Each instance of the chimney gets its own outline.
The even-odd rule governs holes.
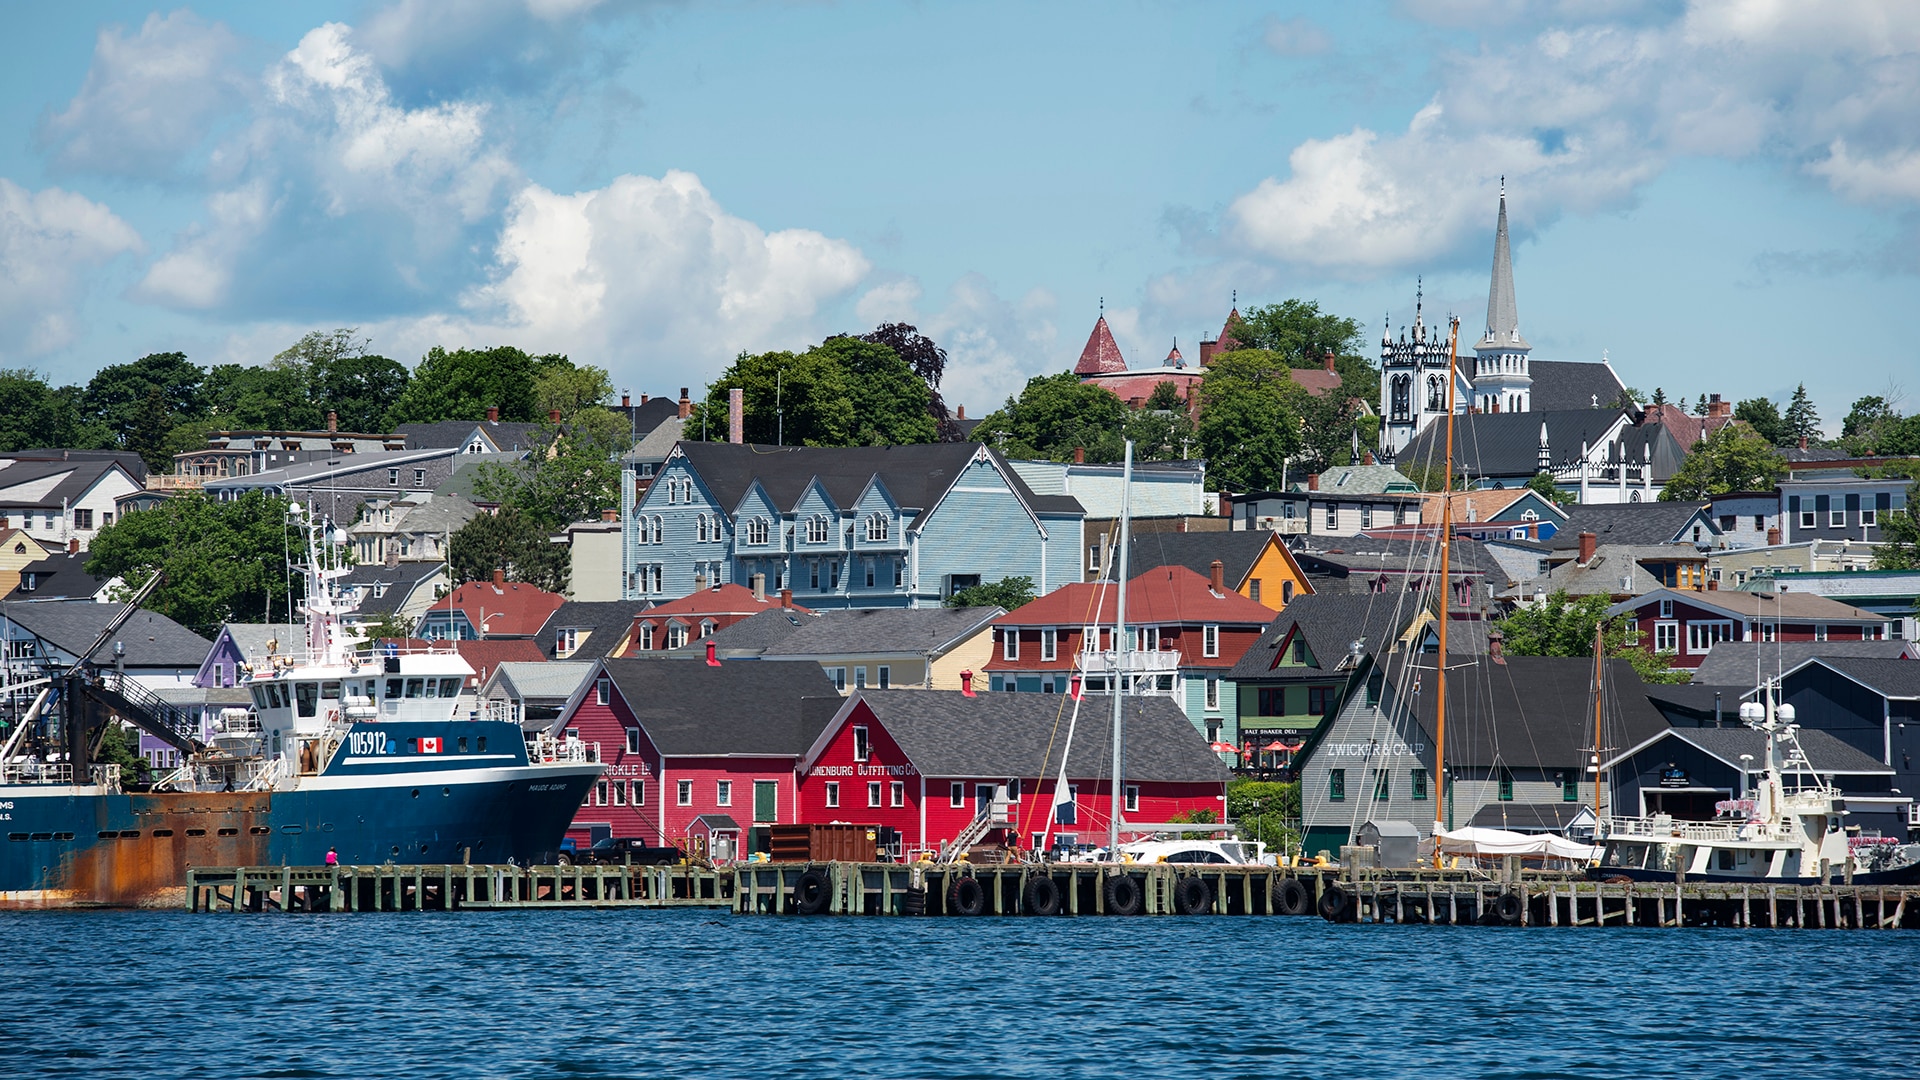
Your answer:
[[[1597,535],[1591,531],[1583,531],[1578,534],[1578,563],[1583,566],[1591,562],[1595,555],[1597,544]]]
[[[71,555],[77,555],[80,551],[78,538],[70,538],[68,542],[68,553]]]
[[[1218,559],[1213,559],[1210,565],[1210,587],[1215,594],[1224,596],[1226,591],[1224,587],[1224,571],[1223,562]]]
[[[961,685],[962,683],[961,691],[963,696],[970,697],[976,696],[972,686],[972,681],[975,673],[970,669],[963,669],[960,673]]]
[[[1493,663],[1504,665],[1504,632],[1498,629],[1494,629],[1489,632],[1488,653]]]
[[[1310,473],[1307,477],[1307,491],[1319,491],[1320,474],[1316,473]]]
[[[1725,418],[1731,416],[1731,403],[1724,401],[1720,394],[1712,394],[1709,399],[1707,417],[1712,418]]]
[[[779,590],[780,607],[789,609],[793,606],[792,601],[792,592],[791,588],[784,587]]]
[[[623,390],[621,401],[622,408],[631,408],[630,392]]]
[[[1801,436],[1798,441],[1798,449],[1804,451],[1808,449],[1808,440],[1806,436]]]
[[[1232,518],[1232,504],[1230,492],[1218,492],[1216,497],[1219,515],[1226,518]]]
[[[1767,546],[1777,546],[1781,543],[1782,537],[1781,530],[1776,526],[1771,526],[1767,529],[1766,536],[1766,542]]]
[[[327,431],[330,433],[337,433],[338,429],[338,420],[337,411],[329,409],[326,415],[327,423]]]
[[[717,657],[715,643],[709,638],[706,643],[706,662],[708,666],[716,667],[721,666],[721,662]]]
[[[706,587],[706,575],[704,571],[696,574],[694,579],[695,591],[703,591]]]
[[[618,521],[618,510],[611,508],[601,510],[600,521],[609,523]]]
[[[1085,464],[1085,451],[1084,447],[1076,446],[1073,451],[1073,462],[1076,464]]]
[[[488,406],[486,410],[486,421],[489,423],[498,423],[499,419],[499,410],[498,406]]]
[[[956,418],[961,421],[966,420],[964,405],[959,405],[957,408]]]
[[[550,423],[559,424],[561,417],[561,413],[559,409],[550,409],[548,415],[548,419]]]
[[[678,415],[680,419],[688,419],[691,414],[692,404],[688,394],[688,387],[681,387],[678,402]]]
[[[1070,676],[1069,696],[1074,700],[1081,700],[1083,691],[1080,673],[1076,672]]]
[[[644,406],[649,402],[650,396],[643,392],[640,396],[640,404]]]
[[[398,566],[398,550],[397,546],[389,542],[386,547],[384,563],[388,568],[394,568]]]
[[[756,602],[765,602],[766,598],[765,584],[766,580],[764,573],[756,573],[751,576],[751,584],[753,596]]]
[[[1372,466],[1377,464],[1376,458],[1371,451],[1366,451],[1363,456],[1363,465]]]
[[[729,443],[740,444],[744,443],[743,428],[744,388],[735,387],[728,391],[728,421]]]
[[[1335,364],[1336,358],[1334,352],[1329,348],[1325,353],[1323,358],[1324,368],[1325,371],[1331,373],[1335,371]]]
[[[1710,579],[1706,582],[1706,587],[1708,591],[1718,591],[1719,581]]]
[[[505,583],[504,569],[500,568],[494,568],[492,575],[492,582],[496,589],[504,589]]]

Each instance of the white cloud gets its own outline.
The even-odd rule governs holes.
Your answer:
[[[1001,406],[1008,396],[1017,395],[1031,375],[1070,369],[1074,357],[1062,355],[1063,342],[1054,321],[1059,303],[1051,292],[1036,287],[1015,300],[1004,299],[986,276],[969,272],[952,285],[944,309],[922,317],[915,325],[947,350],[949,359],[941,389],[949,408],[966,404],[971,416],[980,417]]]
[[[863,324],[878,325],[901,322],[913,324],[917,316],[917,305],[922,296],[922,288],[917,278],[906,277],[876,285],[863,294],[855,306],[855,314]]]
[[[1517,191],[1512,213],[1519,224],[1543,223],[1563,212],[1588,212],[1624,205],[1675,157],[1766,158],[1821,176],[1840,196],[1857,200],[1920,199],[1920,5],[1895,6],[1854,0],[1811,6],[1779,0],[1698,0],[1676,17],[1654,5],[1598,0],[1528,8],[1498,0],[1410,3],[1413,12],[1447,24],[1483,20],[1488,31],[1477,54],[1441,57],[1439,90],[1400,132],[1361,128],[1301,143],[1288,154],[1288,173],[1265,179],[1231,203],[1225,216],[1224,238],[1247,255],[1351,278],[1431,264],[1483,250],[1493,188],[1502,174]],[[1527,19],[1548,22],[1513,37],[1502,24]]]
[[[141,252],[145,247],[136,231],[105,206],[57,187],[31,192],[0,177],[0,355],[9,359],[47,353],[72,343],[78,335],[72,312],[82,293],[79,271],[109,262],[121,254]]]
[[[248,90],[232,62],[244,46],[223,24],[205,22],[183,9],[167,15],[150,14],[136,35],[129,36],[122,26],[107,26],[99,32],[91,65],[77,96],[41,123],[36,141],[51,149],[54,162],[62,168],[147,179],[174,171],[206,138],[219,117],[243,106]]]

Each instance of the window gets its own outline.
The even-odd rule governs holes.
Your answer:
[[[1513,780],[1512,772],[1503,767],[1498,770],[1497,778],[1498,788],[1497,798],[1501,801],[1512,801],[1514,797]]]
[[[870,736],[868,727],[864,725],[854,725],[852,730],[854,745],[854,761],[859,762],[865,762],[869,760],[870,754]]]
[[[877,668],[877,686],[881,689],[886,689],[890,688],[890,665],[879,665]]]
[[[1385,769],[1379,769],[1376,774],[1376,780],[1373,797],[1375,801],[1390,801],[1390,773]]]
[[[1066,800],[1055,805],[1055,823],[1059,825],[1077,825],[1077,785],[1068,785]]]
[[[1040,644],[1042,661],[1052,661],[1056,659],[1057,638],[1055,628],[1048,627],[1041,630],[1041,637]]]
[[[1096,543],[1088,546],[1086,564],[1087,573],[1096,574],[1101,570],[1101,546]]]
[[[73,524],[76,529],[91,529],[93,525],[93,511],[89,509],[73,509]]]
[[[1220,707],[1219,678],[1206,678],[1205,685],[1204,708],[1209,711],[1217,711]]]
[[[867,668],[863,665],[854,668],[855,684],[856,689],[864,689],[867,685]]]
[[[747,530],[747,544],[752,545],[764,545],[768,543],[768,520],[759,516],[749,520]]]
[[[876,586],[876,566],[878,559],[867,558],[862,560],[864,567],[864,586],[870,589]]]
[[[1565,774],[1563,781],[1562,798],[1564,802],[1577,802],[1579,797],[1578,769],[1568,769]]]
[[[1258,687],[1257,692],[1258,716],[1286,716],[1285,687]]]
[[[1140,791],[1138,785],[1124,785],[1124,801],[1125,811],[1130,813],[1139,811]]]
[[[1878,513],[1881,508],[1880,500],[1889,498],[1889,493],[1881,493],[1875,496],[1875,504],[1871,506],[1862,505],[1860,509],[1860,525],[1864,527],[1872,527],[1877,525],[1878,519]]]
[[[640,730],[636,727],[625,729],[625,735],[626,753],[637,755],[640,751]]]
[[[732,784],[731,780],[718,780],[716,784],[716,805],[724,807],[731,805]]]
[[[611,783],[612,805],[623,806],[626,802],[626,788],[624,780],[616,780]]]
[[[677,806],[691,806],[693,799],[693,782],[689,780],[679,780],[677,784]]]
[[[1328,801],[1339,802],[1344,801],[1346,796],[1346,775],[1343,767],[1329,770],[1328,779]]]
[[[1330,531],[1338,529],[1338,504],[1329,504],[1326,509],[1325,520],[1325,528]]]
[[[810,561],[808,565],[809,567],[809,588],[816,591],[820,590],[820,567],[818,561]]]
[[[1424,801],[1427,797],[1427,773],[1425,769],[1416,767],[1410,771],[1410,793],[1413,801]]]
[[[596,681],[595,694],[595,701],[597,705],[605,705],[609,703],[610,693],[610,679],[603,677]]]
[[[1764,514],[1757,514],[1753,516],[1753,528],[1757,531],[1764,531],[1766,528],[1766,519]]]
[[[1733,638],[1733,624],[1729,621],[1695,621],[1688,623],[1688,653],[1693,654],[1703,654],[1710,650],[1713,643]]]
[[[630,780],[631,797],[630,801],[632,805],[637,807],[644,806],[646,802],[646,781],[641,779]]]
[[[837,691],[845,692],[846,687],[846,669],[842,667],[825,668],[827,676],[834,682]]]
[[[399,486],[399,481],[400,471],[397,467],[388,469],[388,481],[391,486]]]
[[[1654,649],[1656,653],[1672,653],[1678,651],[1678,624],[1674,622],[1656,622],[1654,628]]]
[[[1824,641],[1828,640],[1828,629],[1826,624],[1817,624],[1815,628],[1815,641]]]
[[[824,789],[825,807],[830,808],[838,808],[840,804],[840,784],[836,782],[825,782]]]
[[[609,782],[603,779],[595,782],[593,805],[607,805],[609,801]]]
[[[867,783],[867,804],[870,808],[882,806],[882,784],[876,781]]]
[[[1830,527],[1845,527],[1847,520],[1846,512],[1844,504],[1832,502],[1829,496],[1820,496],[1817,501],[1826,504],[1830,507],[1828,514],[1828,523]],[[1847,496],[1849,500],[1857,503],[1857,496]]]
[[[836,559],[828,564],[830,581],[829,588],[833,590],[837,590],[840,583],[840,562]]]
[[[1002,630],[1003,654],[1003,659],[1011,661],[1019,659],[1020,647],[1020,631],[1014,627],[1007,627]]]
[[[709,533],[708,518],[706,514],[696,515],[696,542],[707,542],[709,538]]]
[[[1249,581],[1249,599],[1257,602],[1261,602],[1261,588],[1262,584],[1261,579],[1255,578]]]
[[[651,623],[643,623],[640,628],[639,637],[639,648],[643,650],[650,650],[654,649],[655,626]]]
[[[817,544],[827,542],[829,533],[829,521],[825,515],[816,515],[808,519],[806,527],[806,543]]]
[[[1333,706],[1336,694],[1336,688],[1329,686],[1313,686],[1308,688],[1308,713],[1313,716],[1324,716]]]
[[[1219,648],[1219,626],[1211,624],[1203,626],[1203,657],[1210,658],[1216,658],[1220,655]]]
[[[1373,512],[1371,506],[1362,506],[1360,513],[1360,525],[1363,530],[1372,529],[1372,518]]]
[[[1734,530],[1736,526],[1736,515],[1721,515],[1719,519],[1720,527],[1723,532],[1730,532]]]
[[[1797,495],[1789,497],[1789,512],[1796,517],[1800,528],[1813,528],[1815,524],[1815,515],[1812,507],[1807,507],[1802,497]]]
[[[556,658],[563,659],[572,654],[577,647],[578,633],[577,628],[564,628],[556,632],[555,646]]]
[[[866,527],[867,541],[872,542],[883,542],[889,539],[890,524],[888,519],[884,514],[874,513],[867,518]]]
[[[905,783],[901,781],[892,781],[889,786],[889,806],[896,808],[905,807]]]
[[[895,557],[892,561],[893,573],[893,587],[898,588],[902,587],[904,580],[904,560]]]
[[[668,625],[667,630],[667,648],[672,649],[683,647],[688,641],[688,628],[683,624],[675,622]]]
[[[1297,664],[1304,664],[1308,662],[1306,641],[1303,636],[1296,636],[1293,642],[1293,662]]]
[[[1763,642],[1772,642],[1776,640],[1778,626],[1774,623],[1767,623],[1762,625],[1762,631],[1761,638]]]
[[[658,515],[651,517],[651,543],[658,545],[664,543],[664,518]],[[656,591],[658,591],[657,578],[656,580]]]
[[[1875,494],[1874,509],[1868,516],[1863,516],[1862,525],[1877,525],[1878,519],[1890,513],[1892,492],[1880,492]]]
[[[964,783],[955,782],[950,785],[950,808],[964,808],[966,804]]]
[[[416,487],[425,485],[426,479],[426,470],[423,468],[417,468],[413,470],[413,483]]]
[[[1669,599],[1663,599],[1659,601],[1658,617],[1662,619],[1668,619],[1673,618],[1673,602]]]

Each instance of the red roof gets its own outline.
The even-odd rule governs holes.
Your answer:
[[[487,637],[534,637],[557,608],[565,603],[565,596],[545,591],[530,584],[514,582],[475,581],[462,584],[446,599],[434,602],[436,608],[452,607],[463,612],[475,629]]]
[[[1204,372],[1195,368],[1180,372],[1125,373],[1085,378],[1086,382],[1107,389],[1130,405],[1136,404],[1134,399],[1139,399],[1138,404],[1143,405],[1161,382],[1171,382],[1176,386],[1183,400],[1190,400],[1190,389],[1202,380]]]
[[[1074,370],[1079,375],[1119,372],[1127,371],[1127,365],[1103,315],[1097,321]]]
[[[1172,347],[1165,360],[1166,366],[1179,366],[1184,363],[1184,359],[1176,343]]]
[[[1184,566],[1163,566],[1134,577],[1127,586],[1128,624],[1251,624],[1264,626],[1274,618],[1272,609],[1229,590],[1223,595],[1214,593],[1207,578]],[[1117,597],[1110,583],[1071,583],[992,621],[995,626],[1074,626],[1113,622]]]
[[[636,621],[655,620],[678,617],[734,616],[745,617],[780,606],[779,596],[756,598],[751,589],[737,584],[727,583],[719,586],[700,590],[681,598],[651,607],[635,615]],[[805,612],[809,609],[794,604],[792,610]]]
[[[1291,380],[1305,389],[1315,397],[1325,396],[1330,391],[1338,390],[1343,384],[1342,378],[1338,373],[1315,368],[1308,369],[1288,369],[1288,375]]]
[[[1230,312],[1216,341],[1215,354],[1240,349],[1247,347],[1234,334],[1235,325],[1244,323],[1236,306]]]
[[[546,662],[547,658],[532,638],[512,638],[510,639],[461,640],[454,643],[460,656],[476,671],[470,679],[470,685],[479,686],[504,662]]]

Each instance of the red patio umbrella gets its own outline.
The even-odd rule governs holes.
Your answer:
[[[1216,741],[1210,744],[1210,749],[1216,752],[1227,753],[1235,752],[1237,749],[1234,745],[1223,741]]]
[[[1267,751],[1284,750],[1291,749],[1288,745],[1278,740],[1275,740],[1265,745],[1262,749]]]

